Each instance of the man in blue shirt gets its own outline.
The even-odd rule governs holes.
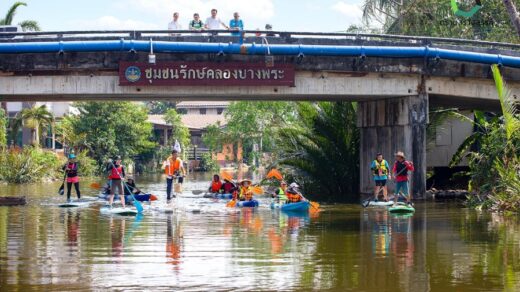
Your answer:
[[[242,30],[244,29],[242,20],[241,20],[238,12],[235,12],[233,16],[234,16],[234,18],[230,20],[229,26],[229,30],[233,31],[232,32],[231,34],[234,36],[239,36]]]

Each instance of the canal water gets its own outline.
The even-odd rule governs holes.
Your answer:
[[[392,216],[383,208],[364,209],[357,205],[326,205],[318,216],[291,216],[268,209],[269,198],[260,198],[262,206],[255,210],[225,208],[225,201],[215,202],[192,195],[190,190],[205,189],[209,185],[199,178],[185,183],[185,197],[177,200],[180,209],[171,215],[148,210],[143,216],[133,217],[106,216],[99,213],[100,204],[78,209],[59,209],[56,204],[64,199],[56,194],[59,184],[39,184],[18,186],[2,185],[2,195],[26,195],[29,200],[28,206],[18,207],[0,207],[0,291],[92,291],[109,290],[144,291],[176,290],[211,291],[250,290],[403,291],[520,291],[520,227],[518,218],[507,218],[463,208],[455,203],[417,203],[416,213],[409,217]],[[136,178],[143,189],[156,194],[164,201],[165,185],[161,177]],[[83,182],[83,195],[96,195],[97,191],[86,188],[87,182]],[[201,213],[192,213],[197,207]]]

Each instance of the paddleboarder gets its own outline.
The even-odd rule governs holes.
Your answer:
[[[79,184],[78,167],[78,163],[77,163],[75,154],[70,153],[68,157],[68,161],[62,168],[62,170],[64,170],[66,174],[67,192],[67,203],[71,202],[71,192],[72,184],[74,184],[75,189],[78,200],[81,198]]]
[[[388,203],[388,197],[387,184],[386,186],[387,179],[391,179],[389,172],[390,167],[388,162],[384,159],[382,154],[378,153],[375,160],[371,164],[371,168],[373,176],[375,182],[374,197],[374,201],[378,202],[378,195],[382,189],[383,193],[384,201]]]
[[[182,192],[182,184],[186,173],[182,160],[178,156],[178,150],[174,149],[169,157],[163,162],[163,166],[164,172],[167,177],[166,182],[167,180],[167,203],[170,203],[172,197],[172,184],[174,183],[174,179],[177,179],[177,182],[181,185],[180,192]]]
[[[109,158],[107,169],[108,174],[109,172],[110,186],[110,195],[109,204],[111,208],[113,203],[113,202],[116,191],[118,192],[123,208],[125,208],[125,204],[123,180],[125,177],[125,169],[123,165],[122,166],[122,161],[120,156],[116,156],[115,163]]]
[[[408,172],[414,171],[414,166],[412,162],[406,161],[404,153],[402,151],[398,151],[395,155],[396,160],[394,164],[392,172],[393,172],[396,183],[394,203],[393,207],[397,205],[399,193],[402,191],[409,206],[411,203],[411,196],[409,190],[409,176]]]

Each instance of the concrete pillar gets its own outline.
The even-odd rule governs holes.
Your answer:
[[[425,92],[415,96],[360,102],[358,109],[358,126],[360,130],[360,190],[363,195],[373,193],[373,183],[370,165],[377,153],[382,153],[392,168],[394,160],[394,154],[398,151],[404,151],[407,159],[413,162],[416,170],[413,174],[412,185],[412,193],[414,198],[423,198],[426,190],[426,125],[428,121],[428,97]],[[389,181],[389,190],[394,191],[394,183]]]

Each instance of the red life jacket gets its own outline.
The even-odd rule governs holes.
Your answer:
[[[116,167],[115,164],[111,170],[111,173],[109,177],[111,179],[121,179],[121,176],[123,167],[121,165]]]
[[[222,184],[219,180],[218,182],[213,181],[211,187],[211,191],[214,193],[218,193],[220,190],[222,186]]]

